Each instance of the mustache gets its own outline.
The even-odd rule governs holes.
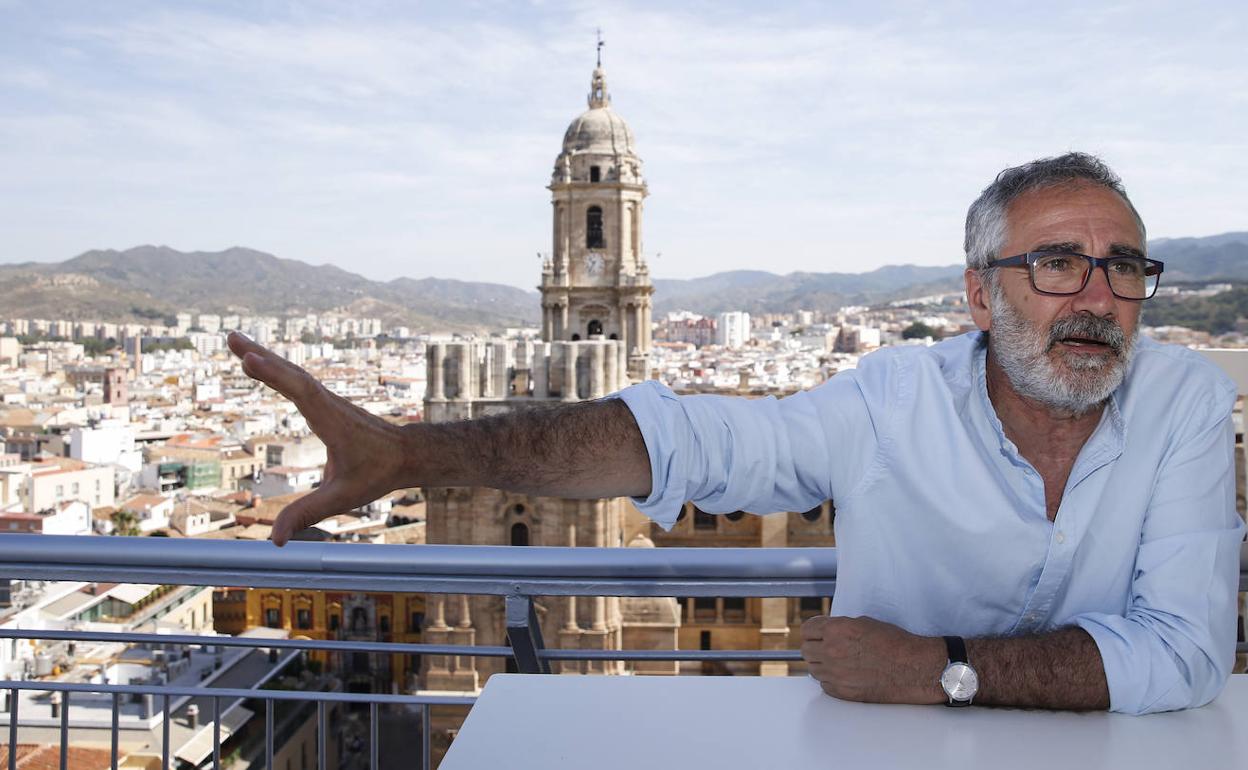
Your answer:
[[[1125,334],[1119,325],[1112,321],[1096,316],[1084,313],[1059,318],[1050,326],[1048,346],[1045,351],[1050,350],[1060,341],[1071,338],[1087,340],[1105,344],[1118,356],[1123,355],[1127,342]]]

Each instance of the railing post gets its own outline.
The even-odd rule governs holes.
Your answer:
[[[531,674],[542,673],[551,673],[549,663],[538,654],[545,647],[531,597],[522,595],[508,595],[505,600],[507,635],[512,648],[519,672]]]

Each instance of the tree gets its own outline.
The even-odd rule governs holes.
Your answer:
[[[902,335],[903,339],[922,339],[926,338],[939,339],[941,335],[938,329],[932,327],[921,321],[915,321],[902,331]]]
[[[112,513],[111,518],[114,527],[113,534],[120,536],[137,536],[141,534],[138,525],[138,520],[136,514],[131,511],[123,509],[118,509]]]

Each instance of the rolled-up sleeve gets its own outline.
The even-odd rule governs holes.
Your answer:
[[[659,382],[647,381],[612,395],[623,400],[633,413],[646,445],[652,472],[652,489],[645,499],[633,498],[638,509],[668,530],[674,525],[685,501],[690,501],[711,514],[741,510],[758,514],[806,509],[834,496],[837,488],[847,488],[849,476],[859,474],[876,449],[876,435],[854,371],[836,376],[819,387],[780,399],[701,395],[679,396]]]
[[[1226,683],[1235,659],[1239,550],[1245,529],[1235,510],[1234,431],[1230,415],[1234,394],[1221,392],[1207,402],[1213,407],[1206,419],[1192,421],[1159,472],[1143,528],[1125,616],[1091,612],[1076,617],[1074,621],[1094,638],[1102,658],[1113,711],[1136,714],[1201,706],[1215,698]]]

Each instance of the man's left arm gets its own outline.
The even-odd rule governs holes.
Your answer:
[[[846,700],[888,703],[939,704],[949,700],[938,682],[948,658],[943,638],[914,635],[896,626],[872,619],[818,616],[803,623],[803,642],[801,650],[811,672],[827,694]],[[967,655],[981,682],[974,700],[975,704],[1075,710],[1103,710],[1110,706],[1110,695],[1098,648],[1091,636],[1080,628],[1066,628],[1045,634],[1019,637],[966,639]]]

